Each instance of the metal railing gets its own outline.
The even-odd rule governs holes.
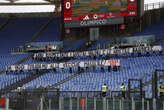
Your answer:
[[[23,90],[21,91],[23,92],[11,92],[4,95],[2,96],[6,98],[6,104],[5,109],[8,110],[54,110],[86,110],[84,109],[93,110],[91,109],[96,110],[125,110],[123,109],[117,109],[117,105],[113,108],[112,109],[110,108],[114,105],[110,105],[113,103],[118,104],[120,104],[122,103],[123,104],[118,106],[121,106],[123,105],[128,107],[125,108],[133,108],[131,107],[132,105],[131,104],[127,106],[126,104],[127,102],[129,103],[131,102],[133,98],[132,99],[127,96],[128,92],[125,92],[125,95],[126,94],[124,98],[122,96],[122,92],[120,91],[111,91],[107,93],[106,97],[103,97],[101,91],[59,91],[59,89],[51,88],[37,88],[39,89]],[[142,99],[139,97],[134,99],[137,100],[135,101]]]
[[[122,92],[120,91],[111,91],[109,94],[108,92],[106,97],[102,97],[101,95],[101,91],[59,91],[59,89],[54,89],[50,90],[46,89],[43,89],[39,88],[41,89],[24,91],[20,92],[12,92],[2,96],[6,99],[6,103],[4,109],[5,110],[164,110],[164,99],[147,99],[139,97],[122,97]]]
[[[151,100],[147,100],[143,98],[138,100],[136,99],[117,99],[99,98],[59,98],[59,109],[57,110],[163,110],[163,100],[157,100],[155,99]],[[51,109],[53,109],[52,107]]]
[[[143,99],[138,99],[130,98],[132,99],[116,98],[111,99],[109,98],[99,98],[93,97],[95,98],[81,97],[77,97],[73,98],[73,97],[68,98],[62,97],[48,97],[50,98],[44,97],[36,97],[30,98],[32,97],[28,97],[24,98],[7,98],[6,110],[164,110],[164,100],[151,99],[147,99],[141,98]]]
[[[15,91],[8,93],[10,92],[2,92],[4,93],[0,92],[0,94],[4,97],[13,98],[22,97],[20,98],[25,97],[30,97],[35,96],[33,97],[37,96],[42,97],[40,96],[49,97],[68,97],[66,98],[71,97],[86,97],[91,98],[95,97],[99,98],[103,97],[103,96],[101,91],[59,91],[59,89],[51,87],[50,85],[49,87],[45,88],[40,87],[36,89],[21,90],[23,91],[19,94],[19,93]],[[123,97],[128,98],[132,98],[130,97],[137,98],[141,98],[145,97],[145,91],[142,91],[142,95],[141,97],[141,92],[136,90],[134,92],[134,90],[132,91],[124,91],[125,96]],[[106,98],[122,98],[122,91],[110,91],[110,90],[106,92]]]

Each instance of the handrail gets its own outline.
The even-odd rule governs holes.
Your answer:
[[[64,79],[59,82],[58,82],[51,86],[52,87],[56,87],[74,78],[86,72],[81,72],[83,71],[79,72]]]
[[[13,18],[8,18],[6,22],[5,22],[1,25],[0,26],[0,31],[5,28],[5,27],[12,19]]]
[[[33,54],[30,55],[20,60],[13,64],[17,65],[22,63],[30,59],[31,57],[32,59]],[[0,70],[0,74],[4,73],[6,70],[4,68],[1,72]]]
[[[152,44],[153,45],[154,45],[161,41],[162,40],[164,40],[164,34],[162,35],[155,40]]]
[[[66,97],[64,98],[73,97],[86,97],[91,98],[95,97],[99,98],[103,97],[102,94],[102,92],[100,90],[96,91],[59,91],[59,89],[55,88],[53,89],[52,87],[50,91],[48,88],[44,88],[40,87],[41,88],[22,90],[21,95],[22,93],[22,97],[27,96],[35,96],[33,97],[40,95],[38,96],[51,97],[57,97],[55,96],[62,97]],[[110,98],[114,98],[118,99],[122,98],[122,91],[109,91],[111,92],[107,92],[106,97],[107,98],[112,99]],[[18,97],[19,95],[19,93],[15,91],[11,92],[10,91],[7,95],[7,97]],[[128,95],[128,91],[125,91],[125,98],[128,99],[129,99]],[[139,91],[132,91],[131,94],[140,93]],[[140,96],[136,97],[133,97],[133,98],[138,99],[142,99],[141,98]],[[2,93],[5,94],[7,93]],[[134,95],[130,95],[132,96]],[[131,98],[132,98],[131,96],[130,99]]]

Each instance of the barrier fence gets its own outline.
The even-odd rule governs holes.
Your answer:
[[[92,98],[95,97],[99,98],[103,97],[101,91],[59,91],[59,89],[54,89],[53,88],[54,87],[52,87],[47,88],[49,87],[45,88],[38,88],[34,90],[33,89],[27,90],[22,90],[22,92],[20,93],[16,92],[4,93],[6,92],[1,92],[1,96],[8,97],[8,98],[27,97],[31,97],[35,96],[38,97],[44,96],[42,97],[68,97],[66,98],[71,97],[88,97]],[[133,91],[131,90],[132,91],[127,91],[123,92],[125,93],[125,98],[131,98],[129,97],[140,98],[144,98],[145,96],[145,91],[142,91],[142,97],[141,95],[141,91],[137,90]],[[106,94],[106,98],[122,98],[122,91],[112,91],[108,90]],[[51,88],[54,90],[49,90]]]
[[[23,91],[19,93],[18,92],[14,92],[8,93],[2,96],[6,99],[6,103],[4,107],[5,110],[163,110],[163,104],[164,100],[149,99],[141,98],[140,96],[136,97],[130,97],[130,98],[126,95],[124,99],[122,96],[122,92],[120,91],[112,91],[108,93],[106,97],[102,97],[101,95],[101,91],[59,91],[58,89],[55,91],[49,91],[45,89],[39,90]],[[128,93],[127,91],[126,94]]]
[[[9,110],[164,110],[164,100],[156,99],[143,99],[145,98],[140,99],[130,98],[132,99],[116,98],[102,98],[93,97],[95,98],[81,97],[66,97],[68,98],[62,97],[39,97],[22,97],[24,98],[19,97],[17,98],[7,98],[6,101],[7,101],[6,108],[4,109]]]

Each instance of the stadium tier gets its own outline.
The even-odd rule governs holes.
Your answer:
[[[48,26],[45,30],[36,41],[41,42],[39,41],[46,42],[55,41],[59,41],[60,39],[59,35],[60,37],[60,28],[58,28],[60,25],[60,21],[61,23],[60,18],[54,18],[53,20]],[[48,19],[47,20],[48,22]]]
[[[30,41],[35,34],[40,31],[41,28],[48,22],[49,18],[16,18],[11,20],[10,20],[8,24],[0,31],[0,35],[2,39],[0,42],[1,44],[1,54],[6,53],[8,52],[9,48],[16,47],[23,45],[27,42]],[[52,41],[59,40],[59,35],[60,31],[56,29],[59,29],[54,27],[60,27],[58,26],[59,22],[54,18],[51,25],[50,24],[44,32],[43,31],[42,37],[37,41],[43,41],[44,38],[44,41]],[[56,35],[56,37],[54,36],[51,35]],[[3,22],[3,18],[2,20],[1,20]],[[48,36],[50,37],[45,37]]]
[[[61,91],[100,91],[101,89],[101,84],[102,86],[105,82],[111,90],[115,91],[119,91],[121,89],[119,88],[122,82],[126,85],[126,89],[127,89],[128,83],[128,79],[134,78],[143,80],[143,83],[148,81],[152,79],[152,74],[154,73],[154,69],[156,68],[161,69],[164,67],[163,65],[164,63],[162,59],[164,58],[164,56],[143,56],[141,57],[129,58],[123,59],[125,58],[120,58],[121,64],[119,65],[122,65],[120,71],[114,72],[115,71],[108,72],[107,66],[104,72],[101,72],[101,67],[96,67],[96,71],[92,71],[90,72],[84,73],[73,79],[63,84],[58,86],[58,89],[59,87]],[[34,88],[40,85],[44,87],[46,86],[55,84],[58,81],[62,80],[65,75],[67,74],[68,76],[72,74],[70,72],[69,74],[69,69],[67,68],[64,73],[60,72],[50,72],[30,82],[23,86],[25,88],[29,87]],[[151,93],[151,89],[149,87],[149,91],[145,90],[146,92],[146,96],[147,98],[151,98],[150,91]],[[133,86],[134,87],[138,86],[137,82],[136,84],[135,82]],[[53,79],[54,80],[49,80],[52,78],[50,78],[52,75]],[[77,69],[76,67],[76,72],[78,72]],[[90,59],[86,59],[84,60],[88,60]],[[78,61],[80,60],[76,60],[74,61]]]
[[[116,57],[120,59],[121,63],[121,70],[117,72],[108,72],[107,68],[106,67],[104,72],[101,72],[101,68],[100,67],[96,67],[96,72],[88,72],[78,76],[78,77],[71,80],[63,84],[58,86],[62,91],[88,91],[86,90],[92,91],[101,90],[101,86],[104,82],[107,83],[110,89],[115,91],[120,90],[119,85],[123,82],[127,85],[128,79],[133,78],[143,79],[143,83],[144,82],[151,80],[154,69],[159,68],[157,69],[162,69],[164,63],[162,59],[164,58],[163,56],[155,55],[152,52],[148,57],[145,53],[144,56],[137,57],[122,58]],[[64,73],[63,74],[61,69],[60,69],[56,71],[58,72],[49,72],[45,75],[41,76],[34,80],[28,83],[23,86],[24,89],[29,88],[34,88],[38,86],[38,85],[41,86],[45,87],[49,85],[52,85],[58,82],[71,75],[73,74],[69,73],[69,69],[66,69]],[[1,57],[3,60],[0,60],[3,62],[2,69],[6,66],[14,64],[11,61],[16,62],[16,58],[18,60],[28,55],[25,55],[27,54],[23,55],[13,55],[3,56]],[[6,85],[9,85],[16,82],[16,81],[19,81],[19,78],[21,79],[26,77],[27,74],[21,76],[20,74],[10,75],[3,74],[2,78],[3,77],[6,76],[6,77],[13,78],[10,76],[14,76],[18,79],[14,80],[15,82],[11,81],[8,81],[9,84],[6,83]],[[84,41],[78,41],[74,43],[69,47],[64,50],[74,50],[78,48],[78,44],[80,48],[80,46],[86,42]],[[68,61],[73,61],[75,62],[80,61],[95,60],[92,58],[86,58],[80,57],[82,58],[73,59]],[[32,59],[26,60],[28,61],[21,63],[24,64],[31,64],[36,63],[34,64],[44,63],[48,63],[46,62],[38,62],[32,60]],[[98,44],[104,44],[103,40],[102,40],[95,42]],[[9,61],[6,65],[3,61]],[[152,97],[149,95],[145,95],[149,98]],[[52,79],[54,80],[50,80],[50,77],[54,78]],[[96,59],[102,59],[102,57],[98,58]],[[78,72],[76,69],[75,73]],[[149,90],[148,93],[150,92]]]
[[[147,35],[154,34],[156,37],[157,38],[164,34],[163,27],[164,29],[164,20],[161,20],[159,21],[151,26],[150,26],[142,31],[143,32],[138,32],[133,35]]]
[[[1,55],[0,58],[0,71],[4,69],[5,69],[5,68],[7,65],[11,65],[16,63],[29,55],[30,54],[25,54],[21,55]]]
[[[7,74],[3,73],[1,74],[1,78],[5,80],[1,80],[1,83],[2,85],[0,89],[2,89],[13,84],[30,76],[34,75],[34,73],[33,72],[29,72],[25,74],[21,74],[18,72],[16,72],[12,74]],[[1,67],[0,69],[1,71],[5,69],[6,66],[12,65],[24,58],[30,55],[28,54],[21,54],[23,55],[17,54],[19,55],[2,55],[0,58],[1,58],[0,67]],[[62,74],[62,70],[61,69],[56,71],[60,73],[58,75],[57,73],[58,79],[56,80],[49,80],[51,83],[51,81],[56,82],[54,81],[59,82],[61,80],[67,77],[68,76],[73,75],[69,73],[65,74],[67,73],[63,74],[65,73]],[[74,43],[73,42],[72,46],[69,47],[64,50],[74,50],[79,48],[82,44],[78,46],[75,44],[78,44],[80,42],[84,43],[84,41],[78,41]],[[32,58],[29,59],[21,63],[22,64],[30,64],[34,63],[36,64],[43,63],[41,64],[45,63],[49,63],[48,62],[44,62],[40,61],[41,62],[36,61],[38,62],[32,60]],[[56,76],[56,73],[50,72],[48,73],[46,74],[48,75],[44,75],[47,76],[51,77],[51,74],[53,78],[54,77]],[[43,86],[42,84],[44,83],[45,84],[44,87],[45,87],[48,85],[43,82],[43,83],[39,85]],[[33,87],[35,83],[31,86],[29,87]],[[37,78],[40,79],[40,78],[41,77]],[[40,76],[43,77],[44,77],[44,76]],[[62,79],[60,79],[61,77]],[[50,84],[49,82],[48,84]],[[54,76],[53,75],[54,73]]]
[[[86,90],[92,91],[101,90],[101,86],[104,82],[108,84],[109,88],[112,90],[120,90],[119,85],[123,82],[125,83],[127,88],[127,83],[129,78],[142,78],[144,83],[145,82],[151,80],[152,75],[154,71],[154,69],[159,68],[157,69],[162,69],[164,63],[162,59],[164,58],[163,56],[155,55],[152,52],[152,55],[148,56],[145,55],[141,57],[137,57],[124,58],[120,58],[121,62],[121,70],[117,72],[108,72],[107,68],[106,67],[105,72],[102,73],[100,67],[96,67],[96,72],[88,72],[81,75],[76,78],[69,81],[59,86],[60,90],[67,91],[88,91]],[[63,74],[60,68],[57,72],[49,72],[45,75],[41,76],[34,80],[24,85],[23,88],[34,88],[39,85],[45,87],[49,85],[52,85],[69,76],[72,75],[67,68]],[[3,62],[2,69],[6,66],[13,64],[12,60],[13,62],[27,56],[26,54],[24,55],[12,55],[4,56],[0,57],[4,60],[0,60]],[[3,74],[2,77],[7,77],[9,81],[5,85],[9,85],[16,82],[23,78],[24,78],[29,74],[20,75],[22,74],[9,75]],[[69,47],[67,48],[74,50],[74,48],[78,48],[77,43],[82,42],[84,43],[84,41],[77,41]],[[91,58],[87,58],[83,57],[85,58],[81,58],[70,60],[71,61],[75,61],[95,60]],[[22,64],[41,63],[47,63],[45,62],[38,62],[34,61],[31,59],[30,59]],[[97,41],[101,46],[101,40]],[[17,80],[11,81],[12,77],[13,79],[15,78]],[[8,61],[6,64],[2,61]],[[149,95],[145,95],[150,98],[151,96]],[[53,79],[52,81],[50,78],[51,76]],[[101,57],[97,59],[102,59]],[[148,93],[150,92],[149,90]]]

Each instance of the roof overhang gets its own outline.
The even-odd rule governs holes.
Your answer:
[[[57,11],[59,12],[61,10],[60,5],[61,4],[60,0],[0,0],[0,12],[1,14],[8,13],[46,13],[46,12],[48,13]]]

